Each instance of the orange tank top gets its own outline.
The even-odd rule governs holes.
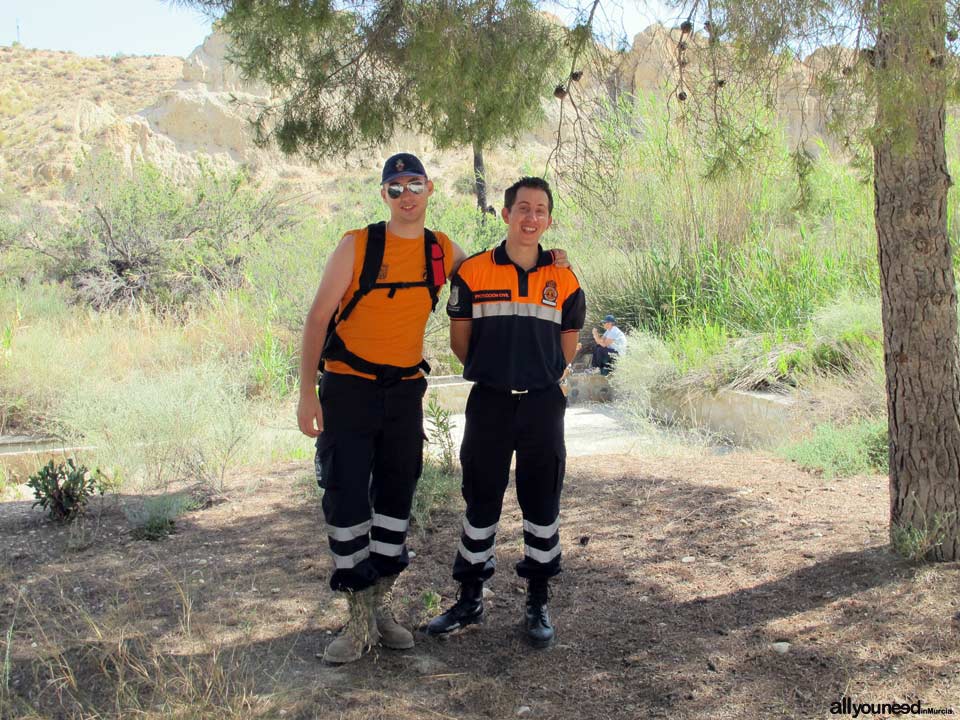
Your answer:
[[[337,326],[337,333],[351,352],[373,363],[405,367],[417,365],[423,358],[423,338],[432,303],[429,290],[424,287],[397,290],[391,298],[387,289],[374,289],[360,300],[346,321]],[[426,269],[423,236],[411,239],[394,235],[387,228],[383,261],[377,278],[378,282],[399,282],[422,281],[426,276]],[[355,249],[352,280],[339,306],[338,315],[358,288],[367,244],[367,229],[350,230],[347,235],[353,235]],[[357,371],[341,361],[327,360],[324,371],[358,376],[373,379],[374,376]],[[446,274],[450,274],[453,262],[452,243],[444,233],[434,232],[444,254],[444,267]],[[422,372],[408,378],[422,377]]]

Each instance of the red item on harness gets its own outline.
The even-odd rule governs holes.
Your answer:
[[[438,287],[444,285],[446,280],[446,274],[444,266],[444,254],[443,249],[439,243],[433,243],[431,246],[431,276],[433,284]]]

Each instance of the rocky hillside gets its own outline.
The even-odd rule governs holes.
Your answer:
[[[0,189],[55,197],[84,155],[110,151],[130,163],[145,159],[177,178],[197,173],[199,161],[217,168],[245,167],[264,184],[279,183],[319,199],[326,183],[334,182],[348,165],[374,177],[382,157],[400,148],[422,153],[439,176],[469,188],[470,164],[468,152],[436,153],[424,137],[403,136],[379,153],[332,161],[324,168],[254,146],[248,120],[253,106],[269,97],[269,88],[244,85],[235,70],[225,62],[226,38],[214,33],[186,59],[163,57],[84,58],[68,53],[28,50],[21,47],[0,47]],[[584,78],[583,85],[599,93],[614,88],[627,92],[646,91],[669,93],[676,82],[678,32],[655,25],[636,36],[631,51],[616,59],[607,78]],[[776,96],[792,141],[804,133],[815,135],[823,131],[815,94],[811,93],[812,71],[805,65],[797,62]],[[505,148],[487,154],[492,184],[497,185],[497,171],[511,175],[524,163],[540,164],[551,150],[558,115],[555,100],[548,108],[545,126],[524,136],[520,148]],[[694,41],[688,73],[693,71],[698,61]]]
[[[58,182],[72,174],[77,156],[105,126],[145,108],[182,76],[184,59],[172,57],[81,57],[72,53],[0,46],[0,188],[22,192],[43,191],[54,188]]]

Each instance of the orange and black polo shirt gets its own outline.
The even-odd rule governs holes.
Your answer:
[[[447,311],[453,321],[472,321],[471,333],[464,373],[466,379],[501,389],[537,390],[559,382],[566,366],[560,342],[561,333],[580,331],[585,321],[585,297],[572,270],[554,266],[551,254],[541,249],[537,265],[527,272],[509,259],[504,242],[492,250],[477,254],[465,260],[451,280],[451,288]]]

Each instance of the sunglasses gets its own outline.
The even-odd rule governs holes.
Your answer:
[[[387,195],[392,199],[397,199],[402,195],[405,189],[410,191],[413,195],[421,195],[426,189],[426,182],[421,180],[415,180],[406,184],[396,183],[389,183],[386,187]]]

